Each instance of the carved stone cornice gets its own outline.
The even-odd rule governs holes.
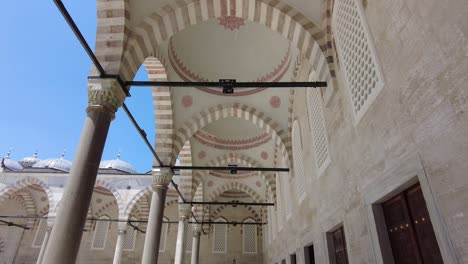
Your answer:
[[[93,80],[89,80],[88,87],[88,109],[97,108],[103,108],[114,114],[118,109],[123,103],[126,97],[119,84],[116,79],[97,79]]]
[[[173,176],[173,173],[171,169],[169,168],[160,168],[162,169],[153,170],[153,180],[152,187],[153,189],[158,188],[167,188],[167,187],[171,181]]]

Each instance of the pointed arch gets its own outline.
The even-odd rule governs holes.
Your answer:
[[[192,170],[181,170],[180,173],[180,183],[179,181],[180,188],[179,188],[185,199],[190,200],[192,200]],[[180,161],[180,165],[183,166],[192,166],[192,158],[191,145],[189,140],[187,140],[183,146],[178,156]]]
[[[37,178],[28,176],[24,178],[19,180],[14,184],[10,186],[8,186],[4,188],[0,191],[0,204],[11,197],[15,192],[19,191],[24,188],[27,188],[34,185],[41,187],[46,194],[48,199],[49,208],[54,208],[55,205],[55,201],[53,193],[47,184],[46,184],[41,180]]]
[[[258,192],[253,189],[250,187],[240,182],[235,182],[231,181],[224,184],[213,191],[208,196],[208,201],[214,201],[218,196],[227,191],[232,190],[238,190],[246,193],[250,195],[255,202],[262,202],[263,200]]]
[[[93,188],[99,187],[103,188],[109,191],[114,197],[115,198],[118,209],[118,215],[119,215],[123,212],[125,205],[125,201],[120,193],[116,187],[111,183],[107,181],[98,179],[95,184],[95,187]]]
[[[227,118],[238,118],[252,123],[262,129],[271,134],[274,142],[279,145],[283,157],[289,162],[291,155],[291,146],[289,134],[285,131],[281,129],[279,125],[270,117],[255,108],[245,104],[235,103],[227,103],[225,104],[220,104],[206,109],[195,115],[176,131],[172,155],[173,159],[175,160],[186,141],[190,139],[198,130],[215,121]]]

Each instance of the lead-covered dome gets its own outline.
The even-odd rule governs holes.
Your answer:
[[[1,166],[11,171],[19,171],[23,170],[23,168],[17,161],[10,159],[9,155],[2,159]]]
[[[33,166],[35,164],[41,160],[38,157],[37,152],[31,157],[26,157],[22,159],[18,162],[23,168],[29,168]]]
[[[104,169],[114,169],[128,173],[133,174],[137,173],[136,169],[130,164],[120,159],[120,155],[119,153],[117,158],[118,159],[101,161],[99,168]]]
[[[49,168],[67,172],[69,172],[71,168],[72,164],[72,162],[65,159],[63,157],[42,160],[36,163],[31,167],[36,168]]]

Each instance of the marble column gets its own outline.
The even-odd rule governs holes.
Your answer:
[[[142,264],[156,264],[158,261],[159,249],[162,225],[166,195],[168,187],[173,175],[172,171],[168,168],[164,168],[153,171],[153,182],[152,186],[153,190],[151,201],[149,216],[145,238],[142,260]]]
[[[42,244],[41,247],[36,264],[41,264],[44,256],[45,250],[47,246],[50,235],[50,233],[52,228],[53,227],[48,225],[46,228],[46,231],[44,239]]]
[[[201,230],[201,226],[197,224],[193,226],[193,234],[192,247],[191,264],[198,264],[199,256],[200,242]]]
[[[113,264],[120,264],[122,260],[123,246],[124,239],[126,234],[127,224],[126,222],[119,222],[118,229],[118,234],[115,251],[114,254]]]
[[[87,114],[78,147],[73,160],[73,164],[67,180],[66,186],[57,217],[54,223],[54,227],[50,235],[49,243],[45,251],[43,263],[52,264],[75,263],[79,249],[82,235],[97,175],[99,165],[110,125],[116,111],[122,104],[125,98],[125,95],[118,84],[114,79],[91,80],[88,89],[88,103]]]
[[[186,247],[186,234],[188,221],[191,211],[191,205],[187,204],[179,204],[179,219],[178,230],[176,246],[175,259],[174,263],[177,264],[183,264],[184,260],[185,253]]]

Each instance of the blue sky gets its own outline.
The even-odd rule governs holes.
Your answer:
[[[40,158],[59,157],[66,148],[66,159],[72,160],[79,141],[81,130],[85,120],[87,101],[87,76],[90,70],[91,62],[54,4],[52,0],[45,1],[9,1],[8,12],[4,12],[0,18],[2,41],[0,41],[0,72],[2,81],[0,97],[0,156],[5,156],[9,149],[12,148],[11,158],[17,160],[31,155],[38,149]],[[121,159],[130,163],[140,172],[151,170],[152,160],[151,154],[123,111],[119,110],[111,127],[102,159],[114,159],[120,149]],[[131,91],[132,97],[128,98],[126,103],[142,127],[146,131],[151,142],[154,143],[154,115],[150,88],[136,88]],[[64,3],[90,45],[94,48],[96,27],[96,0],[72,1],[68,0]],[[140,70],[135,80],[147,80],[145,72]]]

